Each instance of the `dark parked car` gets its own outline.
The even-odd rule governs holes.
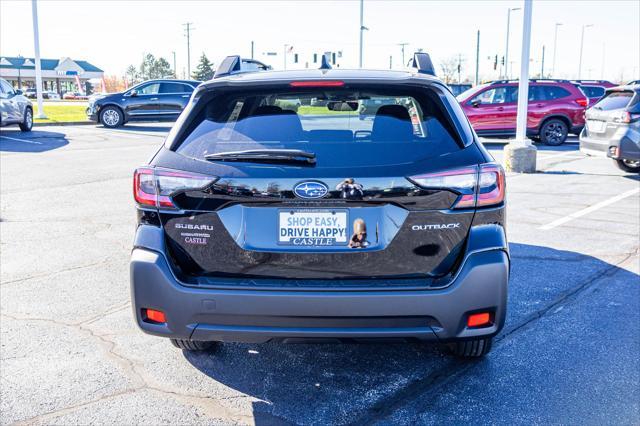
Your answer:
[[[589,155],[605,155],[613,159],[620,169],[629,172],[640,173],[640,84],[631,86],[623,86],[607,89],[605,96],[586,112],[586,125],[580,136],[580,150]]]
[[[589,101],[577,85],[565,80],[530,80],[529,89],[529,101],[527,127],[527,135],[548,145],[560,145],[565,141],[569,133],[579,134],[584,125],[584,112]],[[502,80],[478,86],[464,92],[457,97],[477,134],[481,136],[504,137],[514,136],[516,128],[518,87],[518,81]]]
[[[203,351],[222,341],[248,342],[390,338],[411,339],[448,343],[459,356],[484,356],[504,324],[510,261],[505,231],[505,177],[502,169],[477,140],[453,94],[435,75],[428,54],[420,53],[414,57],[415,71],[377,71],[332,69],[325,60],[320,70],[246,72],[236,55],[223,60],[214,79],[199,86],[169,136],[150,162],[134,172],[134,196],[138,210],[138,224],[130,266],[133,307],[137,324],[147,333],[170,338],[177,348]],[[315,99],[327,99],[327,114],[308,114],[281,107],[289,99]],[[388,99],[371,120],[357,121],[359,101],[365,99]],[[417,123],[414,127],[407,105],[416,110]]]
[[[17,124],[22,131],[31,131],[33,124],[33,109],[31,101],[24,96],[20,90],[15,90],[5,79],[0,79],[0,127]]]
[[[454,96],[457,96],[465,91],[466,91],[472,88],[472,84],[463,83],[457,84],[459,83],[452,83],[448,85]]]
[[[168,80],[150,80],[137,85],[124,92],[104,95],[97,95],[89,99],[87,114],[90,120],[98,122],[109,128],[119,127],[130,121],[175,121],[186,106],[193,91],[201,83],[196,81],[167,79]]]
[[[573,84],[574,83],[578,84],[583,92],[589,100],[589,106],[594,105],[597,101],[603,97],[605,93],[605,89],[616,86],[617,85],[605,80],[573,80]]]

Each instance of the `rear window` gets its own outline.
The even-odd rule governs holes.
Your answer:
[[[603,96],[606,90],[602,87],[594,86],[580,86],[581,90],[584,92],[587,97],[592,98],[598,98]]]
[[[620,109],[625,109],[633,97],[634,92],[630,91],[613,91],[615,92],[610,92],[603,98],[594,105],[594,108],[605,111]]]
[[[314,152],[318,157],[318,165],[344,166],[350,164],[367,164],[375,154],[382,159],[381,164],[411,161],[463,149],[463,144],[455,129],[454,120],[433,90],[384,91],[335,89],[314,91],[310,90],[291,89],[283,92],[233,92],[214,96],[188,127],[187,135],[175,150],[184,155],[200,159],[209,154],[250,149],[298,149]],[[384,161],[385,154],[391,159]]]

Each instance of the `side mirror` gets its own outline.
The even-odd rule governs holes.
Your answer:
[[[130,91],[130,96],[132,97],[136,97],[138,94],[136,90],[134,89]]]
[[[22,90],[18,89],[16,91],[15,89],[15,94],[18,95],[23,95],[23,94]]]
[[[471,106],[475,108],[477,108],[481,103],[481,101],[476,99],[477,100],[472,100],[471,102]]]

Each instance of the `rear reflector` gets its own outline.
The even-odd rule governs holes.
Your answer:
[[[467,322],[467,327],[478,327],[491,325],[491,317],[490,313],[481,313],[473,314],[469,315]]]
[[[345,85],[343,81],[328,80],[326,81],[322,80],[320,81],[295,81],[290,83],[290,87],[341,87]]]
[[[445,189],[461,194],[452,207],[456,209],[482,207],[501,204],[504,200],[505,194],[505,180],[503,168],[496,164],[481,164],[483,165],[426,174],[408,178],[423,189]]]
[[[146,167],[141,167],[134,171],[134,185],[133,189],[135,202],[141,206],[176,209],[176,207],[171,199],[171,195],[183,190],[193,189],[195,190],[204,188],[217,180],[217,178],[209,176],[160,168]]]
[[[575,102],[579,105],[585,107],[587,107],[589,102],[588,103],[588,99],[584,98],[580,98],[575,100]]]
[[[142,310],[143,319],[148,322],[159,323],[166,323],[166,318],[164,312],[152,309],[145,309],[147,308],[143,309]]]

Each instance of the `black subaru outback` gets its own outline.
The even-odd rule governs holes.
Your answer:
[[[414,71],[337,70],[324,63],[320,69],[297,71],[271,71],[236,56],[228,57],[218,69],[214,79],[199,86],[163,145],[147,165],[134,171],[134,195],[139,216],[130,268],[133,304],[137,324],[147,333],[170,338],[177,348],[203,351],[225,341],[259,342],[304,340],[413,339],[447,343],[456,355],[474,357],[488,353],[493,338],[504,325],[510,262],[505,232],[505,177],[502,169],[482,147],[450,90],[436,77],[428,54],[420,53],[413,58]],[[359,105],[383,100],[372,120],[359,120]]]

